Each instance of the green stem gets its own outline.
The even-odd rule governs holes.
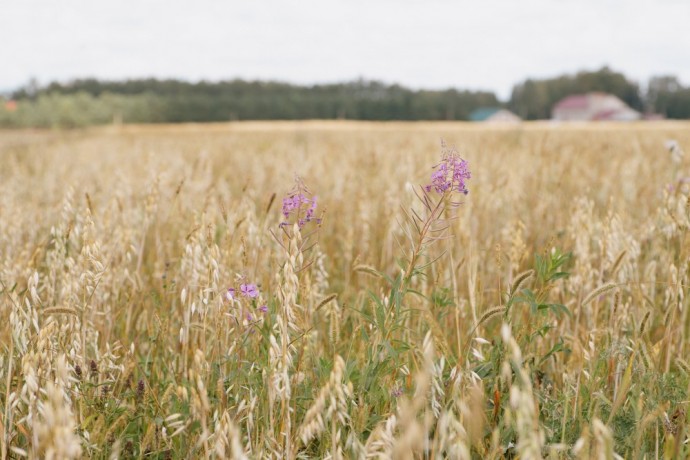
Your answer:
[[[413,249],[412,256],[404,275],[403,280],[406,286],[410,280],[418,259],[422,251],[422,247],[428,232],[431,228],[431,226],[438,218],[445,202],[446,194],[444,194],[429,214],[425,220],[421,230],[419,232],[419,236],[417,244]]]

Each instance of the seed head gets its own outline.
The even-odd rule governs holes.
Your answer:
[[[145,385],[143,379],[141,379],[138,381],[136,393],[137,400],[141,400],[143,398],[145,390]]]

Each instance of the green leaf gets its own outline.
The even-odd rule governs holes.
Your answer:
[[[414,294],[425,300],[427,299],[425,295],[419,291],[417,290],[411,289],[407,289],[406,292],[409,293]]]
[[[533,314],[537,313],[538,306],[534,292],[527,288],[520,290],[523,295],[519,300],[522,302],[528,303]]]
[[[570,273],[566,272],[557,272],[549,276],[548,281],[556,281],[556,280],[565,278],[569,277]]]
[[[369,341],[369,336],[367,332],[366,331],[366,327],[362,327],[360,328],[362,340],[365,342],[363,343],[368,343]]]
[[[375,313],[376,319],[376,326],[381,332],[385,337],[386,334],[386,326],[385,322],[386,316],[385,308],[382,302],[376,297]]]
[[[560,317],[564,314],[565,314],[572,318],[572,314],[568,308],[565,305],[561,304],[553,303],[551,304],[547,304],[548,308],[550,308],[554,313]]]
[[[493,374],[494,367],[492,362],[487,362],[480,364],[473,369],[473,370],[480,378],[484,379],[488,377]]]
[[[398,352],[391,344],[388,340],[384,340],[382,344],[385,347],[388,352],[389,356],[395,359],[397,358],[399,354]]]
[[[550,325],[545,325],[535,331],[531,338],[533,338],[537,335],[538,335],[543,338],[545,337],[549,330],[553,329],[554,327]]]
[[[541,364],[554,354],[558,352],[560,352],[564,351],[568,352],[571,350],[567,348],[564,345],[563,339],[559,337],[558,341],[541,359],[539,363],[540,364]]]
[[[441,307],[455,306],[455,302],[453,300],[449,289],[444,287],[435,290],[432,294],[431,298],[434,305]]]

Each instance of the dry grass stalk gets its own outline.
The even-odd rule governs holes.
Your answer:
[[[688,247],[690,175],[687,162],[652,161],[665,137],[673,136],[678,147],[690,142],[686,124],[566,126],[523,125],[519,130],[451,124],[245,123],[210,127],[122,127],[119,132],[94,129],[79,134],[0,131],[0,320],[8,326],[0,331],[1,459],[55,457],[147,458],[233,457],[434,458],[562,455],[566,450],[578,457],[689,456],[688,432],[682,419],[690,395],[690,365],[682,358],[689,353]],[[476,173],[457,213],[431,209],[419,187],[437,161],[436,138],[451,135]],[[292,183],[293,172],[306,177],[328,217],[318,228],[281,228],[281,194]],[[571,275],[552,283],[535,267],[533,253],[549,258],[553,249],[574,253],[571,261],[561,268]],[[390,296],[389,282],[401,275],[408,280],[401,302]],[[500,348],[500,316],[511,323],[510,339]],[[240,294],[240,285],[254,285],[261,296]],[[528,286],[536,302],[529,306],[520,299]],[[509,316],[504,306],[493,306],[513,294]],[[353,369],[347,385],[340,357]],[[432,213],[435,225],[424,227],[425,216]],[[235,299],[227,298],[231,287],[238,291]],[[330,374],[322,389],[315,386]]]

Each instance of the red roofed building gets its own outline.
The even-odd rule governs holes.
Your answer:
[[[628,106],[620,99],[613,95],[604,93],[594,92],[592,93],[573,95],[569,96],[563,99],[554,106],[552,112],[552,119],[562,121],[629,121],[641,119],[641,114]]]
[[[9,100],[5,102],[5,110],[9,112],[13,112],[17,110],[17,102],[13,100]]]

